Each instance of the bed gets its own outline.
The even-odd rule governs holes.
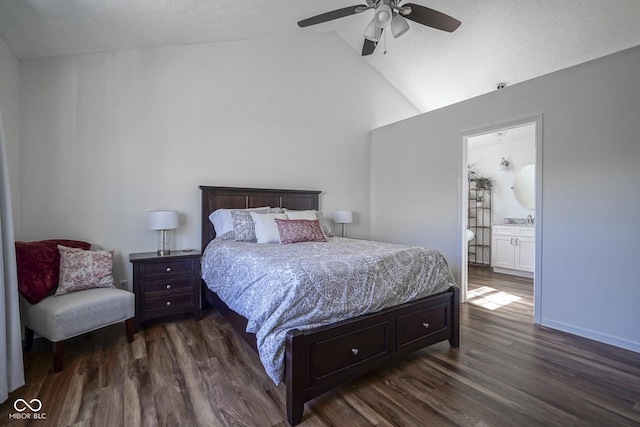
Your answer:
[[[446,288],[428,296],[391,306],[324,324],[314,321],[311,327],[294,327],[283,331],[282,353],[273,360],[282,359],[282,379],[286,386],[287,419],[292,426],[302,422],[304,403],[344,382],[385,365],[410,352],[446,340],[454,347],[459,346],[459,290],[452,281]],[[235,243],[220,243],[209,217],[217,209],[242,209],[268,206],[285,208],[291,210],[319,210],[319,191],[287,190],[201,186],[202,194],[202,233],[203,265],[214,262],[205,258],[220,246],[229,254],[243,252]],[[229,307],[235,307],[236,302],[223,292],[223,287],[211,282],[223,281],[222,276],[207,276],[203,270],[202,290],[204,299],[217,309],[254,350],[263,345],[265,339],[260,332],[248,334],[247,329],[255,331],[256,320],[252,318],[250,309],[244,318]],[[330,238],[332,246],[349,248],[351,244],[368,246],[368,242],[347,242],[354,239]],[[265,370],[276,383],[279,375],[262,358]],[[279,250],[284,250],[295,245],[277,245]],[[209,287],[225,296],[225,301]],[[380,249],[372,243],[372,248]]]

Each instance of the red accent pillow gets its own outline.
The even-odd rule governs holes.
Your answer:
[[[31,242],[15,241],[19,293],[31,304],[36,304],[46,297],[54,292],[58,284],[60,257],[58,245],[88,250],[92,245],[86,242],[73,240],[57,239],[59,240],[46,240]]]
[[[321,228],[318,220],[284,220],[275,218],[276,226],[277,224],[281,244],[287,244],[303,242],[326,242],[326,238]]]

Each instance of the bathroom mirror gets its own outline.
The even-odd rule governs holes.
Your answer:
[[[535,164],[528,164],[520,169],[515,176],[513,188],[514,194],[518,202],[524,207],[528,209],[535,209]]]

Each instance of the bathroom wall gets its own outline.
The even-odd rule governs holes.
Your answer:
[[[472,168],[481,175],[492,179],[492,223],[502,223],[505,217],[511,218],[515,217],[522,218],[532,215],[535,219],[535,210],[524,208],[517,200],[512,189],[517,172],[525,165],[535,163],[535,127],[533,124],[511,129],[507,129],[505,134],[492,132],[488,134],[475,136],[468,139],[467,165],[476,165]],[[503,157],[509,161],[509,166],[503,171],[498,171],[498,166]]]

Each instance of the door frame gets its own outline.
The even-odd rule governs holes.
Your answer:
[[[466,303],[468,288],[468,249],[466,237],[468,226],[467,212],[469,207],[467,193],[468,180],[467,176],[468,152],[468,138],[495,132],[502,130],[531,124],[535,125],[535,212],[535,258],[534,287],[533,291],[534,297],[534,323],[540,324],[541,318],[542,268],[542,252],[543,206],[542,201],[543,179],[543,164],[542,160],[543,146],[542,136],[543,132],[543,114],[521,118],[486,126],[461,133],[462,151],[462,158],[460,176],[460,203],[459,222],[461,226],[460,258],[462,263],[460,275],[461,301]]]

